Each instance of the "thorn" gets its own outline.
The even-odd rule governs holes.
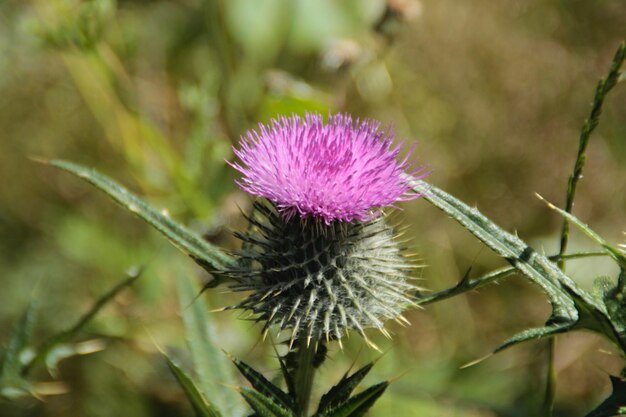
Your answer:
[[[267,321],[269,326],[269,323],[271,323],[277,312],[280,308],[282,306],[282,302],[279,302],[273,309],[271,314]]]
[[[458,369],[465,369],[469,367],[473,366],[487,359],[493,355],[493,353],[490,353],[482,357],[469,362],[459,367],[461,368]]]
[[[380,353],[383,353],[381,349],[373,342],[366,337],[364,335],[364,339],[367,345],[373,349]]]
[[[382,327],[378,329],[387,339],[391,340],[392,338],[390,334],[387,330]]]
[[[267,291],[262,297],[261,297],[259,301],[263,301],[272,294],[272,290]]]
[[[47,158],[34,155],[31,155],[27,157],[29,160],[34,162],[44,164],[48,164],[50,163],[50,159],[47,159]]]
[[[389,379],[387,382],[390,384],[400,379],[409,373],[410,371],[411,370],[407,369],[396,376]]]
[[[292,318],[296,311],[298,307],[301,302],[302,298],[300,297],[299,297],[294,304],[287,319],[288,323]]]
[[[401,314],[400,313],[397,317],[397,320],[403,322],[406,326],[410,326],[411,323]]]

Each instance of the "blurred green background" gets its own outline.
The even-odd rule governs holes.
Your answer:
[[[534,196],[535,192],[561,205],[576,152],[579,129],[588,112],[597,80],[606,74],[614,51],[626,33],[626,1],[522,0],[508,2],[436,0],[0,0],[0,343],[33,297],[39,302],[36,338],[43,339],[73,323],[95,298],[117,282],[131,265],[145,265],[145,273],[130,291],[125,291],[90,324],[84,339],[100,338],[108,344],[104,351],[63,361],[59,372],[67,394],[0,404],[0,416],[192,416],[192,412],[156,347],[163,346],[184,360],[187,352],[174,280],[181,275],[209,278],[149,227],[73,176],[30,161],[29,156],[69,159],[105,172],[220,245],[235,247],[230,231],[244,227],[238,207],[246,209],[251,201],[234,186],[235,173],[223,162],[242,133],[277,114],[345,111],[394,125],[399,138],[416,144],[417,161],[432,170],[430,181],[480,209],[499,224],[549,254],[556,252],[560,219]],[[527,343],[465,370],[459,366],[487,353],[518,330],[545,322],[550,306],[538,290],[519,277],[406,315],[413,325],[404,329],[392,324],[393,342],[373,336],[386,352],[375,368],[370,381],[400,376],[370,413],[375,416],[533,416],[542,402],[545,368],[545,342]],[[605,112],[589,147],[587,165],[573,212],[612,242],[623,242],[626,220],[626,89],[619,85],[607,100]],[[403,205],[398,218],[424,264],[420,284],[433,290],[453,285],[470,266],[476,275],[505,264],[460,227],[420,200]],[[582,416],[611,392],[607,375],[619,373],[623,363],[599,337],[579,333],[559,337],[556,354],[558,378],[556,416]],[[220,347],[274,374],[278,369],[271,349],[259,340],[259,328],[231,313],[214,313]],[[342,352],[334,348],[318,379],[319,386],[330,387],[356,357],[361,363],[378,356],[354,336]],[[596,276],[615,272],[607,261],[571,262],[567,271],[585,287]],[[204,296],[213,309],[228,304],[237,298],[217,288]],[[574,231],[571,250],[594,247]],[[48,381],[52,378],[40,369],[37,380]]]

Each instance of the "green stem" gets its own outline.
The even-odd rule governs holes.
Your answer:
[[[314,361],[316,353],[315,343],[311,343],[307,338],[303,337],[297,341],[298,345],[296,368],[294,375],[294,382],[296,393],[296,398],[297,402],[300,407],[302,417],[307,416],[315,373]]]
[[[610,70],[606,78],[599,81],[596,90],[591,111],[589,116],[585,121],[581,130],[577,155],[572,174],[569,178],[566,195],[565,211],[571,213],[573,207],[575,195],[578,183],[581,178],[586,159],[586,150],[591,134],[598,125],[605,98],[609,91],[616,85],[621,73],[620,70],[626,56],[626,43],[622,42],[615,54]],[[564,219],[561,231],[560,248],[559,254],[561,255],[565,253],[568,244],[569,236],[569,223]],[[558,264],[561,269],[564,270],[564,262],[562,259]]]
[[[586,159],[586,150],[591,134],[598,125],[605,98],[609,91],[616,85],[620,75],[620,70],[626,55],[626,43],[622,42],[616,52],[609,72],[606,78],[599,81],[596,90],[590,114],[584,123],[580,133],[578,150],[572,174],[568,180],[564,210],[568,213],[572,212],[577,186],[582,174]],[[549,338],[548,345],[546,387],[543,407],[544,415],[548,417],[553,416],[553,408],[556,389],[556,372],[554,366],[554,359],[556,343],[556,337]],[[566,251],[569,239],[569,222],[564,218],[561,230],[559,256],[561,256],[557,263],[561,270],[565,272],[565,259],[562,257]]]
[[[552,416],[553,414],[554,403],[556,391],[556,383],[557,379],[556,370],[554,364],[555,353],[557,341],[557,337],[548,338],[547,349],[547,362],[546,385],[544,396],[544,400],[542,408],[542,415],[547,416]]]

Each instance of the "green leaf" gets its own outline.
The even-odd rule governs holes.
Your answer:
[[[565,321],[574,322],[578,320],[578,314],[573,300],[563,288],[562,283],[566,282],[576,288],[575,283],[561,272],[552,262],[538,253],[519,238],[505,231],[493,223],[476,208],[472,208],[441,190],[421,180],[411,182],[415,191],[423,194],[425,199],[452,217],[485,244],[497,253],[507,259],[514,267],[527,276],[544,290],[551,301],[555,316]]]
[[[36,308],[34,303],[31,304],[22,315],[14,328],[7,348],[3,355],[0,365],[0,377],[9,377],[21,375],[23,365],[20,360],[20,353],[26,348],[32,334],[35,318],[35,314]]]
[[[607,337],[621,345],[613,329],[604,304],[579,288],[573,280],[562,272],[552,261],[537,252],[518,237],[508,233],[492,222],[477,209],[469,206],[441,190],[425,182],[408,177],[413,189],[424,196],[423,198],[449,215],[490,248],[503,257],[514,267],[542,288],[550,300],[552,308],[548,329],[538,329],[514,338],[514,343],[506,343],[507,347],[519,342],[545,336],[562,331],[564,327],[571,328],[575,325],[596,330],[600,329],[609,330]]]
[[[283,407],[276,403],[269,397],[257,391],[242,387],[240,389],[240,393],[256,414],[260,417],[298,417],[293,412]]]
[[[612,394],[596,408],[584,417],[609,417],[626,416],[626,380],[614,376],[610,376],[612,387]]]
[[[198,376],[200,389],[211,403],[216,405],[227,417],[243,415],[243,407],[239,398],[235,392],[223,384],[235,385],[236,380],[233,369],[226,356],[216,345],[215,340],[216,331],[213,321],[213,316],[209,313],[207,305],[203,299],[196,297],[201,291],[186,271],[182,270],[179,274],[177,285],[187,341],[194,364],[194,369]]]
[[[603,301],[607,309],[611,321],[621,340],[626,344],[626,289],[624,282],[626,279],[626,272],[622,269],[617,285],[609,277],[598,277],[594,282],[594,286],[596,291]],[[626,355],[626,349],[622,352]]]
[[[110,178],[94,170],[71,162],[60,160],[53,160],[46,163],[74,174],[95,186],[107,194],[118,203],[144,220],[165,236],[171,243],[189,256],[197,263],[210,272],[222,272],[230,265],[234,263],[234,259],[184,226],[176,222],[166,214],[150,205]]]
[[[557,334],[564,333],[574,328],[575,324],[566,323],[562,324],[552,325],[528,329],[518,333],[512,337],[508,339],[493,352],[496,353],[501,351],[509,347],[526,341],[535,340],[556,335]]]
[[[388,380],[372,386],[360,393],[355,395],[334,408],[316,416],[317,417],[359,417],[364,415],[367,411],[384,392],[389,384]]]
[[[428,304],[444,300],[485,286],[496,282],[502,279],[515,275],[518,271],[515,267],[506,267],[495,270],[476,278],[469,279],[469,269],[467,272],[455,286],[437,292],[424,294],[418,293],[416,296],[415,302],[420,305]],[[552,261],[567,260],[599,256],[609,256],[607,252],[601,251],[599,252],[580,252],[560,256],[558,255],[550,256],[548,259]]]
[[[278,354],[276,347],[273,342],[272,342],[275,353],[280,365],[281,373],[287,387],[287,390],[291,397],[295,398],[297,394],[296,393],[295,382],[293,376],[288,367],[285,361],[285,358]]]
[[[230,358],[239,370],[255,389],[257,391],[271,399],[275,403],[294,412],[296,414],[300,413],[299,408],[293,399],[279,388],[268,380],[260,373],[245,363],[235,358]]]
[[[95,301],[89,310],[70,328],[54,336],[44,343],[37,351],[34,357],[29,361],[24,370],[25,375],[38,363],[45,362],[46,365],[51,375],[55,376],[57,363],[63,359],[76,354],[80,354],[80,349],[67,343],[74,339],[95,316],[98,312],[123,290],[133,284],[141,276],[141,270],[130,270],[125,278]],[[95,352],[98,349],[90,349]]]
[[[14,327],[9,343],[2,356],[0,363],[0,397],[13,398],[29,394],[33,391],[30,383],[22,377],[23,365],[20,356],[26,347],[31,337],[35,318],[35,304],[31,303]]]
[[[321,398],[316,414],[322,415],[326,413],[331,409],[336,407],[341,403],[347,400],[353,391],[361,382],[373,367],[374,363],[370,362],[349,376],[346,373],[342,378],[339,383],[334,386],[325,394]]]
[[[165,356],[168,366],[182,388],[195,411],[198,417],[220,417],[222,416],[218,409],[211,405],[201,393],[187,373],[172,361],[169,357]]]
[[[603,247],[618,264],[621,269],[626,269],[626,255],[614,246],[612,245],[575,216],[550,203],[542,197],[537,196],[543,201],[552,209],[556,211],[564,217],[569,222],[575,225],[590,238]]]

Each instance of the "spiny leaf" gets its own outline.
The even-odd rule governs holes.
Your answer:
[[[45,362],[50,373],[54,376],[57,363],[63,358],[68,357],[67,352],[63,354],[53,354],[56,348],[73,340],[78,334],[91,320],[99,311],[124,289],[130,286],[138,279],[141,274],[141,270],[132,270],[127,273],[128,276],[100,297],[96,301],[86,313],[70,328],[54,336],[47,341],[38,349],[36,354],[25,367],[23,373],[27,374],[33,366],[41,362]]]
[[[519,238],[505,231],[496,225],[475,208],[471,208],[459,200],[439,189],[421,180],[412,180],[411,183],[415,191],[424,194],[423,198],[445,212],[458,222],[494,251],[505,258],[517,269],[526,275],[546,292],[552,304],[555,316],[565,321],[575,322],[579,317],[573,301],[561,285],[561,281],[571,283],[571,287],[576,287],[575,283],[546,258],[535,251]]]
[[[609,417],[626,416],[626,380],[614,376],[610,376],[612,387],[612,392],[610,396],[596,408],[584,417]]]
[[[223,353],[216,345],[215,340],[216,331],[212,316],[209,312],[206,304],[203,299],[196,297],[200,290],[186,271],[181,269],[177,282],[177,286],[184,324],[187,343],[191,352],[195,370],[198,376],[200,389],[210,402],[214,404],[228,417],[243,416],[243,405],[235,392],[223,384],[235,385],[236,379],[232,367]]]
[[[556,335],[557,334],[564,333],[570,330],[575,326],[571,323],[551,325],[541,327],[528,329],[517,334],[507,340],[494,351],[495,354],[509,347],[526,341],[535,340]]]
[[[222,416],[218,409],[207,401],[205,397],[201,393],[187,373],[172,361],[169,357],[165,356],[168,366],[182,388],[195,411],[198,417],[220,417]]]
[[[153,207],[110,178],[94,170],[71,162],[60,160],[53,160],[46,163],[74,174],[95,186],[107,194],[118,203],[144,220],[165,236],[174,245],[189,256],[196,262],[210,272],[217,272],[224,271],[227,266],[233,265],[234,260],[222,251],[182,225],[176,222],[167,215]]]
[[[321,397],[318,409],[317,414],[321,415],[336,407],[341,403],[347,400],[353,391],[361,382],[373,367],[374,363],[370,362],[349,376],[347,374],[343,376],[339,383],[334,386],[325,394]]]
[[[321,414],[316,414],[316,417],[359,417],[364,415],[367,411],[384,392],[389,384],[388,380],[372,386],[360,393],[348,399],[336,407]]]
[[[260,417],[298,417],[293,412],[283,407],[276,403],[269,397],[261,393],[254,390],[243,387],[239,389],[241,394],[256,414]]]
[[[626,271],[621,270],[617,285],[607,277],[599,277],[594,282],[594,287],[599,294],[605,305],[614,327],[622,340],[626,341],[626,289],[624,286],[624,281],[626,278]],[[626,355],[626,349],[622,352]]]
[[[454,286],[444,290],[428,294],[417,293],[415,302],[420,305],[428,304],[444,300],[466,292],[472,291],[498,281],[504,278],[512,276],[519,271],[514,267],[507,267],[498,269],[476,278],[469,279],[469,274],[465,274],[459,282]],[[548,259],[552,261],[567,260],[599,256],[606,256],[610,255],[602,250],[597,252],[580,252],[560,256],[558,255],[550,256]]]
[[[258,392],[266,396],[279,405],[292,411],[296,414],[299,414],[299,408],[291,397],[284,392],[278,387],[273,384],[257,371],[247,364],[233,357],[231,359],[242,374]]]
[[[485,244],[497,253],[506,258],[509,263],[542,288],[549,298],[553,310],[550,319],[552,325],[572,328],[576,324],[583,323],[587,328],[609,330],[604,334],[620,346],[624,345],[614,330],[604,304],[579,288],[573,280],[562,272],[557,266],[546,257],[540,254],[520,239],[497,226],[475,208],[471,208],[459,200],[439,189],[421,180],[416,180],[407,176],[414,190],[423,195],[426,200],[452,217]],[[529,340],[522,337],[514,340]],[[507,347],[513,344],[507,343]]]

